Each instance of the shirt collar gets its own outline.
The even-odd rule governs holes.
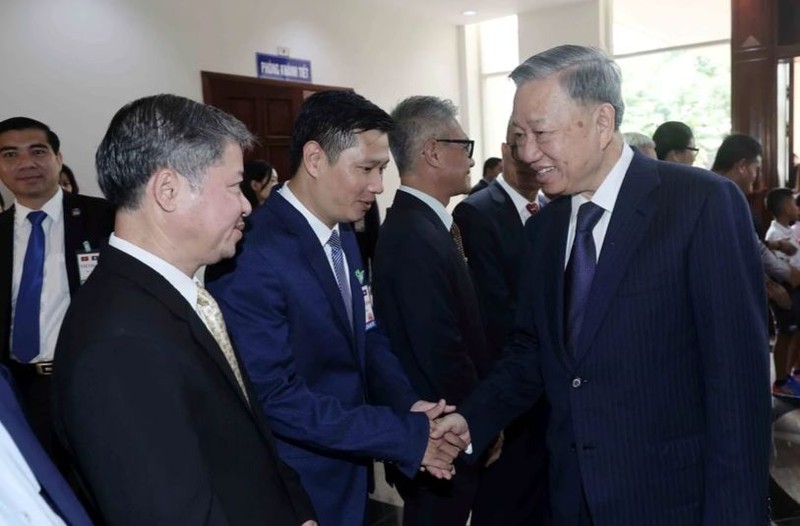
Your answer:
[[[511,199],[517,211],[520,212],[528,206],[529,201],[510,185],[504,178],[501,173],[496,179],[498,183],[505,191]]]
[[[629,167],[633,158],[633,150],[626,144],[624,144],[621,155],[601,184],[592,196],[591,201],[602,208],[607,212],[612,213],[623,181]],[[582,204],[588,201],[582,194],[576,194],[572,196],[572,209],[575,210]]]
[[[118,237],[113,232],[109,238],[108,244],[136,259],[151,268],[163,277],[185,298],[192,308],[196,311],[197,305],[197,288],[198,284],[190,277],[171,264],[159,257],[126,240]]]
[[[778,231],[779,233],[784,234],[791,235],[793,232],[791,228],[791,227],[783,225],[776,220],[773,219],[771,223],[771,227]]]
[[[283,184],[277,191],[290,204],[301,213],[308,223],[319,240],[320,244],[324,247],[329,240],[333,231],[339,232],[339,224],[337,223],[334,228],[330,228],[309,210],[295,195],[290,189],[288,184]]]
[[[56,224],[61,221],[63,217],[63,190],[59,187],[55,195],[42,206],[40,210],[45,212]],[[15,199],[14,205],[15,209],[15,226],[20,227],[18,226],[26,222],[28,214],[34,210],[21,204]]]
[[[433,210],[442,222],[447,230],[449,231],[453,223],[453,219],[451,215],[444,206],[435,198],[419,190],[404,185],[400,185],[399,189],[421,200]]]

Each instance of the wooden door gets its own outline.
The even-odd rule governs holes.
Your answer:
[[[201,72],[204,102],[230,113],[242,121],[259,140],[259,144],[251,151],[246,154],[245,159],[265,159],[276,168],[281,182],[290,176],[289,150],[292,131],[295,119],[303,100],[315,92],[330,90],[345,90],[349,88],[296,83],[209,72]]]

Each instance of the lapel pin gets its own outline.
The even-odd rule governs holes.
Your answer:
[[[362,285],[363,287],[364,281],[364,271],[360,269],[355,271],[355,274],[361,286]]]
[[[73,208],[71,211],[71,216],[73,217],[77,217],[81,215],[81,210],[78,208]]]

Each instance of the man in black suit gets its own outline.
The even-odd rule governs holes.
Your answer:
[[[482,328],[478,304],[455,225],[445,207],[452,196],[463,194],[468,189],[473,141],[469,140],[455,118],[456,109],[452,102],[432,97],[412,97],[400,103],[394,110],[395,128],[389,132],[389,143],[400,173],[401,184],[379,235],[373,270],[377,319],[385,322],[394,353],[398,355],[414,388],[423,399],[438,400],[443,398],[457,405],[488,370],[490,358]],[[452,482],[435,480],[426,474],[420,474],[413,481],[398,475],[394,479],[405,501],[404,524],[464,525],[467,520],[477,485],[477,469],[462,464],[456,467],[457,474]]]
[[[496,157],[490,157],[484,162],[482,175],[482,179],[477,182],[469,191],[468,194],[471,195],[483,189],[487,188],[490,183],[496,179],[503,170],[503,160]]]
[[[106,200],[62,192],[59,185],[62,157],[59,138],[46,124],[24,117],[15,117],[0,122],[0,180],[14,195],[14,205],[0,215],[0,246],[9,248],[0,251],[0,358],[11,370],[20,391],[21,402],[39,439],[59,467],[63,469],[65,462],[52,430],[50,394],[53,355],[60,326],[71,299],[93,268],[98,248],[104,244],[113,229],[114,209]],[[43,243],[38,247],[44,249],[38,270],[31,255],[36,252],[36,239]],[[38,216],[42,223],[34,224],[31,219]],[[44,237],[30,235],[36,230]]]
[[[453,216],[460,229],[469,266],[480,304],[484,329],[493,361],[498,359],[512,328],[524,250],[528,242],[523,233],[524,223],[539,211],[539,184],[533,171],[527,166],[514,160],[511,154],[513,136],[509,127],[508,143],[502,144],[504,172],[483,191],[468,197],[454,209]],[[547,404],[543,397],[535,406],[504,429],[502,456],[482,473],[479,488],[473,508],[471,524],[475,526],[503,524],[509,526],[546,524],[548,510],[545,435],[547,419]]]
[[[94,273],[69,308],[58,342],[54,381],[55,427],[106,523],[125,525],[197,524],[218,525],[315,525],[314,512],[296,474],[277,458],[271,432],[255,406],[257,399],[231,345],[219,308],[205,289],[192,279],[200,267],[233,255],[251,207],[239,189],[243,171],[242,152],[254,139],[241,122],[217,109],[172,95],[159,95],[134,101],[121,109],[113,119],[96,155],[100,186],[107,197],[118,208],[115,229]]]

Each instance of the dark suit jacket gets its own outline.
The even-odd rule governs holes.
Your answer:
[[[11,387],[10,373],[0,364],[0,421],[11,437],[47,496],[50,504],[54,511],[70,526],[88,526],[92,524],[85,511],[72,492],[37,440],[27,422],[20,406]]]
[[[652,160],[636,153],[622,184],[597,265],[575,358],[568,358],[564,343],[563,312],[564,258],[571,204],[569,196],[552,202],[527,224],[526,233],[536,243],[525,261],[516,326],[504,357],[487,380],[458,409],[467,417],[476,449],[480,451],[506,422],[545,391],[552,409],[547,438],[551,456],[551,490],[555,525],[575,525],[582,489],[596,525],[694,525],[765,524],[768,520],[767,500],[770,429],[768,350],[762,269],[754,241],[746,203],[739,189],[729,181],[704,170]]]
[[[298,472],[319,514],[321,525],[359,526],[365,520],[368,474],[372,459],[390,460],[406,473],[413,474],[418,470],[427,444],[429,425],[425,415],[408,411],[417,398],[380,329],[365,324],[365,308],[359,276],[364,276],[355,237],[349,225],[339,224],[343,249],[349,264],[354,325],[350,326],[344,303],[322,245],[305,218],[279,193],[274,190],[269,199],[250,216],[251,229],[246,233],[234,270],[208,285],[223,310],[233,341],[255,386],[263,412],[277,436],[280,457]]]
[[[485,188],[489,185],[485,179],[481,179],[471,188],[468,194],[469,195],[471,195]]]
[[[102,252],[98,267],[73,300],[63,324],[57,348],[53,389],[56,430],[82,479],[91,492],[105,521],[115,525],[233,525],[274,524],[296,526],[315,515],[295,473],[278,460],[270,431],[258,411],[252,411],[244,399],[225,357],[197,314],[174,287],[150,267],[110,246]],[[258,400],[255,392],[249,391],[250,400]]]
[[[96,250],[105,244],[114,227],[114,209],[110,203],[102,199],[63,192],[65,249],[65,262],[70,292],[73,296],[80,284],[76,252],[84,250],[84,242],[88,242],[92,250]],[[13,265],[14,220],[15,210],[13,206],[0,215],[0,247],[5,247],[0,252],[0,357],[4,361],[9,360],[10,344],[11,300]]]
[[[379,235],[373,270],[377,316],[385,323],[394,352],[400,359],[414,387],[425,400],[446,399],[449,404],[459,404],[489,369],[490,357],[483,332],[478,303],[467,266],[458,252],[450,234],[434,211],[422,201],[406,192],[398,191]]]
[[[512,200],[497,181],[493,181],[484,191],[470,196],[454,208],[453,217],[460,229],[469,266],[481,310],[481,315],[488,345],[493,360],[499,357],[513,325],[520,271],[526,239],[523,234],[523,224]]]

